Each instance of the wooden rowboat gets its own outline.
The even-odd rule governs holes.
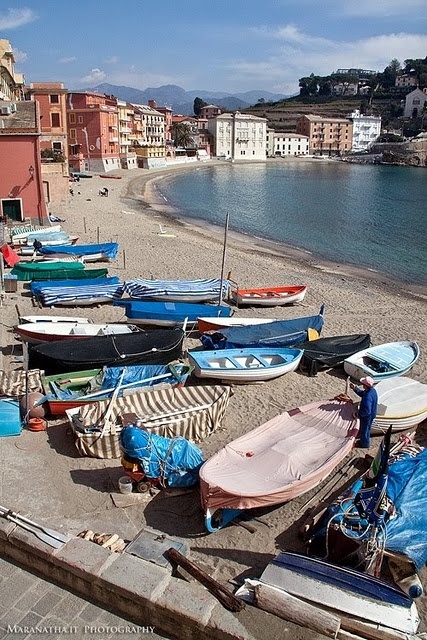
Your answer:
[[[32,344],[36,344],[61,340],[73,340],[98,336],[130,334],[140,330],[134,325],[115,323],[82,323],[60,322],[38,322],[20,324],[15,327],[14,331],[21,340]]]
[[[197,318],[197,327],[200,334],[229,327],[244,326],[248,326],[254,324],[264,324],[274,322],[274,319],[267,318],[247,317],[224,317],[226,316],[212,317],[203,316]]]
[[[251,305],[270,306],[279,306],[283,305],[294,304],[303,300],[306,294],[307,289],[307,285],[302,285],[298,286],[286,286],[242,289],[232,287],[230,290],[230,296],[237,306]]]
[[[194,365],[194,374],[200,378],[213,378],[227,382],[246,383],[270,380],[296,370],[302,358],[303,350],[286,348],[254,348],[250,349],[229,349],[193,351],[187,352],[190,363]]]
[[[398,341],[370,347],[358,352],[344,360],[344,371],[355,380],[359,380],[363,377],[368,376],[372,377],[375,382],[406,374],[414,365],[418,359],[420,354],[420,350],[418,344],[414,341]]]

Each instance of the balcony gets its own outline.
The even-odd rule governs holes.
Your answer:
[[[109,142],[110,144],[117,143],[119,142],[119,138],[116,136],[109,138]]]

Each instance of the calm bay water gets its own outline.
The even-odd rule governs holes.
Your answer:
[[[223,226],[228,212],[230,229],[308,251],[316,257],[331,261],[375,270],[404,282],[427,286],[427,170],[402,167],[354,165],[341,162],[323,160],[313,161],[289,161],[251,164],[214,164],[201,167],[194,171],[180,173],[161,182],[161,192],[168,202],[179,210],[182,217],[196,219]]]

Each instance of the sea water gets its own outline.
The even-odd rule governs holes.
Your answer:
[[[405,283],[427,286],[427,170],[422,168],[360,165],[325,159],[313,160],[287,160],[248,164],[206,164],[191,171],[172,175],[160,184],[161,193],[169,204],[177,208],[180,216],[222,226],[229,214],[229,228],[249,235],[307,251],[320,259],[374,270]]]

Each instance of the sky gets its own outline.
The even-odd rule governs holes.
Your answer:
[[[403,65],[406,59],[426,58],[427,54],[427,0],[269,0],[215,0],[203,3],[198,0],[164,1],[142,0],[81,0],[72,2],[65,0],[3,0],[0,5],[0,38],[9,40],[16,58],[15,71],[24,73],[26,82],[63,82],[68,90],[90,88],[104,82],[143,90],[168,84],[178,85],[187,91],[201,90],[229,94],[260,90],[287,95],[299,93],[299,78],[311,75],[328,75],[340,68],[359,68],[381,71],[395,58]]]

